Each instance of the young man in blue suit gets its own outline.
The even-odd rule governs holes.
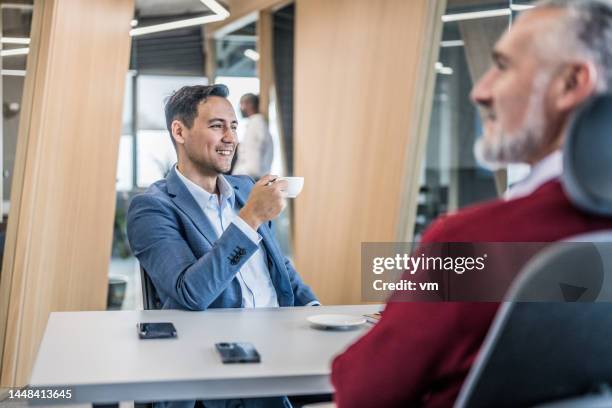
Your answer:
[[[237,120],[233,108],[227,99],[228,89],[223,85],[182,87],[167,100],[165,111],[167,127],[177,152],[178,161],[166,178],[151,185],[144,193],[133,198],[128,213],[128,235],[131,248],[155,286],[162,308],[171,309],[204,310],[208,308],[241,308],[318,305],[318,301],[309,287],[304,284],[289,260],[284,257],[274,237],[271,227],[271,220],[277,217],[285,206],[283,190],[287,187],[286,182],[273,176],[265,176],[256,183],[249,177],[224,175],[230,168],[237,144]],[[243,406],[263,407],[290,406],[285,398],[242,400]],[[204,401],[205,407],[236,406],[237,401]],[[168,406],[194,407],[195,401],[181,403],[173,403]]]

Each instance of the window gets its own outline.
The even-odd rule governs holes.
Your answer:
[[[487,1],[475,2],[450,2],[445,14],[457,17],[462,13],[495,10],[503,12],[501,16],[465,19],[461,18],[444,23],[438,61],[435,67],[437,74],[425,157],[423,163],[414,239],[419,240],[420,233],[439,215],[479,202],[496,197],[504,191],[507,186],[525,176],[525,166],[511,166],[506,170],[493,173],[481,167],[474,158],[473,147],[482,132],[479,113],[469,97],[473,83],[489,68],[491,51],[496,41],[510,26],[517,11],[532,2],[510,1],[493,3]]]

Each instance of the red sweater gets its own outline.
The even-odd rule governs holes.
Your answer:
[[[333,361],[332,370],[332,382],[336,390],[335,401],[339,408],[424,406],[429,407],[451,407],[472,364],[497,310],[498,303],[470,303],[466,302],[430,303],[391,302],[387,306],[380,322],[364,336]],[[568,201],[558,180],[543,185],[529,196],[511,201],[497,200],[467,208],[453,215],[441,217],[423,235],[423,243],[442,242],[550,242],[587,232],[612,228],[612,220],[581,212]]]

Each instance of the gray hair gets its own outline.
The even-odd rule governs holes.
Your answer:
[[[549,52],[553,51],[560,55],[565,55],[565,58],[586,58],[595,64],[599,75],[596,92],[602,93],[612,88],[612,0],[541,0],[535,3],[536,7],[560,8],[566,10],[566,15],[557,30],[548,34],[548,44],[542,44]],[[556,46],[550,46],[553,40]]]

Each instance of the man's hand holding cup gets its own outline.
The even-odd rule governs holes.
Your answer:
[[[286,193],[284,192],[288,186],[288,182],[273,175],[268,175],[261,178],[254,186],[245,205],[240,211],[238,215],[254,229],[257,230],[260,225],[277,217],[286,205]]]

